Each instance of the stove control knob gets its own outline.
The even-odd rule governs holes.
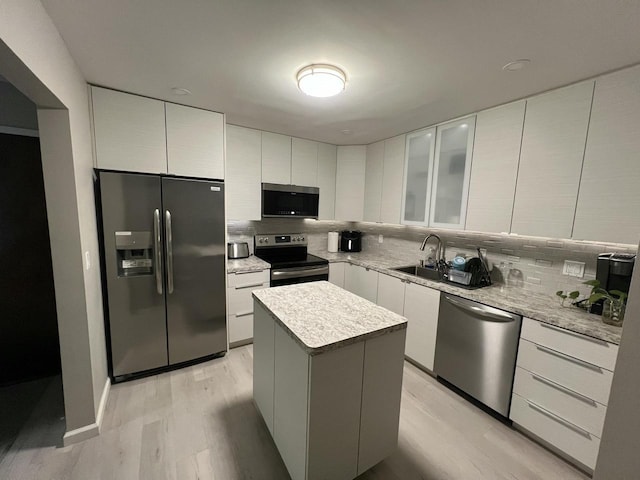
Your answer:
[[[264,238],[264,242],[267,243],[269,242],[269,239],[268,238]]]
[[[299,240],[304,241],[305,239],[305,237],[303,236],[299,238],[301,239]]]
[[[263,239],[261,238],[259,238],[258,241],[259,243],[263,243]]]

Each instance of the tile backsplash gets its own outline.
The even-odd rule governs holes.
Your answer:
[[[253,235],[263,233],[307,233],[310,251],[322,251],[327,249],[327,231],[358,230],[363,232],[363,251],[385,255],[385,252],[393,251],[416,261],[426,258],[426,254],[418,249],[426,234],[433,233],[440,237],[444,245],[446,259],[450,260],[458,253],[469,256],[477,256],[477,248],[486,249],[488,260],[496,267],[491,274],[495,281],[505,281],[531,291],[553,294],[558,290],[580,290],[585,296],[591,288],[583,285],[584,281],[595,278],[597,255],[604,252],[637,253],[637,245],[592,242],[463,231],[436,229],[424,227],[358,222],[321,221],[297,219],[265,219],[261,221],[240,222],[228,221],[228,233],[230,241],[248,241],[253,253]],[[570,277],[562,273],[565,260],[584,262],[584,278]],[[379,243],[379,235],[383,235],[383,242]],[[505,268],[499,268],[502,262]]]

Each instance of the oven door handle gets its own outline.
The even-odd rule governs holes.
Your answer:
[[[295,278],[299,278],[323,275],[328,275],[329,271],[328,265],[325,265],[317,267],[298,267],[282,269],[271,269],[271,276],[272,280],[283,280]]]

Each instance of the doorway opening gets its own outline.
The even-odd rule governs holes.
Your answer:
[[[32,442],[33,438],[25,438],[28,432],[32,436],[35,430],[42,433],[41,426],[56,434],[43,437],[61,439],[65,428],[58,327],[50,243],[41,154],[39,142],[36,105],[0,76],[0,366],[0,461],[21,449],[21,444]]]

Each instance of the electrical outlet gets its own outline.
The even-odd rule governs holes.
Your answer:
[[[580,278],[584,277],[585,262],[579,262],[575,261],[565,260],[563,268],[563,274],[569,276]]]
[[[383,236],[384,235],[380,234],[378,236],[378,243],[381,244],[383,243]]]

